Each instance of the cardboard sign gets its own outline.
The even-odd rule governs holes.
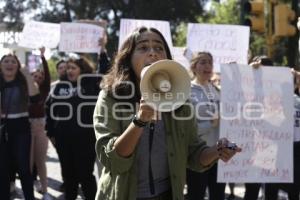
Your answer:
[[[26,23],[25,24],[18,45],[22,47],[30,48],[34,49],[43,46],[47,48],[56,48],[59,42],[60,34],[60,24],[50,23],[31,21]]]
[[[247,65],[228,64],[221,66],[221,108],[220,113],[221,117],[220,132],[220,138],[225,137],[234,142],[242,148],[242,152],[237,154],[228,162],[219,161],[218,172],[218,182],[256,182],[260,183],[277,182],[293,182],[293,147],[294,113],[293,78],[289,68],[283,67],[260,67],[259,70]]]
[[[70,52],[92,53],[99,53],[100,51],[99,40],[102,36],[103,38],[104,30],[102,27],[96,25],[80,23],[61,23],[61,35],[59,45],[59,51]]]
[[[205,51],[209,52],[213,55],[215,72],[220,72],[220,64],[224,63],[227,64],[233,62],[241,64],[247,64],[248,51],[249,47],[249,39],[250,31],[249,27],[245,26],[231,25],[222,25],[202,24],[198,24],[188,23],[187,43],[187,47],[196,53],[200,51]]]

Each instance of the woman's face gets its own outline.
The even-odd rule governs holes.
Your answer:
[[[44,80],[44,76],[43,72],[39,71],[35,71],[37,72],[33,72],[32,75],[33,78],[35,82],[39,85],[41,85]]]
[[[57,67],[57,73],[60,78],[64,76],[65,76],[66,72],[66,68],[67,64],[64,62],[60,63]]]
[[[2,61],[0,65],[1,69],[1,71],[5,80],[13,80],[16,76],[17,73],[19,69],[18,62],[14,56],[9,56],[11,55],[7,56],[2,60]]]
[[[68,81],[69,79],[72,83],[73,82],[77,81],[78,78],[81,73],[80,67],[75,64],[76,63],[70,62],[67,65],[67,75]]]
[[[213,65],[212,60],[210,56],[206,54],[202,54],[199,58],[198,62],[197,62],[195,67],[194,72],[195,73],[197,77],[199,77],[204,80],[210,80],[213,74]]]
[[[167,59],[167,56],[165,47],[162,39],[157,33],[146,31],[139,36],[136,41],[136,45],[131,58],[131,63],[133,67],[133,69],[135,73],[139,80],[141,77],[141,72],[144,67],[149,65],[159,60],[166,59]]]
[[[217,86],[220,86],[220,74],[214,73],[211,79],[212,83]]]

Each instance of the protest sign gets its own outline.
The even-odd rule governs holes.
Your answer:
[[[89,53],[98,53],[100,52],[99,39],[103,36],[104,32],[103,28],[99,26],[91,24],[77,23],[61,23],[61,35],[59,45],[59,50],[61,51],[68,52]]]
[[[270,182],[293,182],[293,140],[294,110],[293,83],[292,75],[289,68],[283,67],[261,67],[255,70],[252,66],[233,64],[226,64],[221,66],[221,98],[220,115],[221,119],[220,128],[220,137],[225,137],[234,142],[242,148],[242,152],[234,156],[230,161],[226,163],[219,161],[218,170],[218,182],[261,182],[265,183]]]
[[[232,25],[220,25],[206,24],[202,24],[188,23],[187,42],[187,47],[194,52],[205,51],[209,52],[213,55],[214,63],[214,67],[216,72],[220,72],[220,64],[224,63],[228,63],[235,62],[241,64],[247,64],[248,56],[249,42],[249,38],[250,32],[249,27],[244,26]]]
[[[59,42],[60,34],[60,24],[50,23],[31,21],[26,23],[25,24],[18,45],[22,47],[30,48],[34,49],[43,46],[47,48],[56,48]]]

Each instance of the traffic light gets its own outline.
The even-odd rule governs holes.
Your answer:
[[[274,20],[275,32],[275,36],[292,36],[296,34],[296,27],[290,23],[295,19],[296,15],[295,13],[291,8],[284,4],[279,4],[274,7]]]
[[[244,8],[245,14],[251,15],[249,17],[245,19],[244,24],[245,25],[250,26],[252,30],[260,33],[264,33],[265,32],[265,28],[264,9],[264,2],[261,0],[252,0],[254,1],[249,1],[244,4]]]

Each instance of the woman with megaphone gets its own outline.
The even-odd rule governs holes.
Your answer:
[[[160,200],[182,199],[186,173],[186,167],[199,171],[208,170],[219,158],[227,163],[236,153],[242,150],[238,147],[232,149],[226,148],[229,142],[226,138],[221,139],[211,147],[207,146],[205,141],[197,139],[197,126],[192,106],[187,103],[175,108],[175,110],[166,110],[161,111],[155,107],[155,99],[153,104],[149,103],[147,96],[140,91],[141,73],[144,67],[150,65],[151,68],[161,65],[161,60],[172,60],[170,50],[163,36],[157,29],[141,27],[133,32],[125,41],[115,58],[110,71],[102,80],[100,92],[94,113],[94,126],[97,140],[96,147],[98,157],[103,165],[103,169],[100,178],[96,199],[127,200],[143,199]],[[173,82],[171,76],[168,90],[164,91],[165,79],[162,82],[160,94],[165,95],[165,99],[169,99],[169,89],[172,95]]]

